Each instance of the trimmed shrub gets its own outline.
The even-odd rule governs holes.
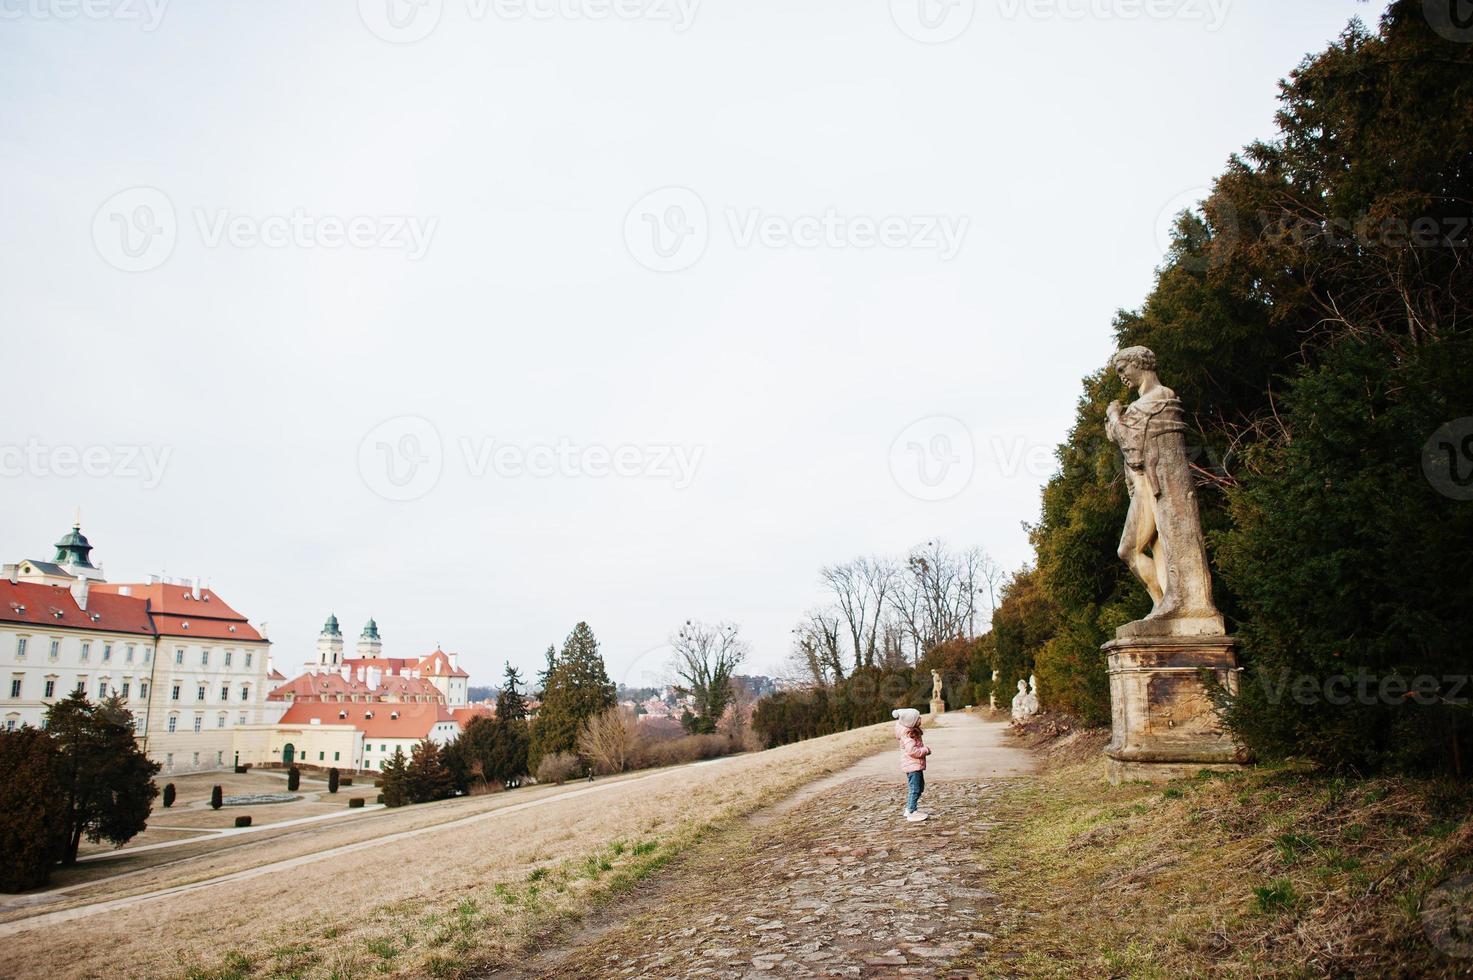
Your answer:
[[[364,806],[364,798],[360,797],[355,797],[348,800],[348,808],[360,808]]]
[[[0,890],[9,892],[20,891],[45,885],[56,859],[59,829],[63,820],[64,803],[54,774],[57,762],[57,749],[51,737],[44,732],[24,725],[19,730],[0,732],[0,856]]]
[[[162,806],[165,808],[171,808],[176,799],[177,793],[175,785],[172,782],[165,785],[162,795]]]
[[[539,783],[552,783],[560,785],[577,776],[581,768],[578,757],[571,752],[556,752],[544,756],[538,766],[536,777]]]
[[[354,781],[352,777],[341,777],[339,781],[340,786],[349,787],[353,785]]]
[[[289,792],[294,792],[298,791],[300,787],[301,775],[300,771],[294,764],[288,771],[287,787]]]
[[[385,804],[385,795],[381,793],[376,795],[375,802],[378,804]]]
[[[210,806],[216,810],[220,809],[223,805],[223,788],[219,785],[215,785],[211,790]]]
[[[328,777],[328,792],[331,794],[337,794],[340,784],[340,773],[338,768],[333,767],[329,770]]]
[[[234,768],[234,772],[237,774],[245,774],[248,770],[248,766],[244,765],[236,765]]]
[[[252,817],[249,815],[236,816],[234,822],[235,827],[240,828],[250,827],[252,824]]]

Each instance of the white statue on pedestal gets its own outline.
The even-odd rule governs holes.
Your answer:
[[[1015,722],[1020,722],[1028,720],[1037,714],[1040,706],[1035,692],[1030,689],[1029,681],[1019,679],[1017,693],[1013,699],[1011,707],[1012,717]]]

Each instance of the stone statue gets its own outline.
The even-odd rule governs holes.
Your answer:
[[[1018,683],[1017,693],[1013,698],[1011,706],[1012,717],[1015,722],[1025,721],[1037,714],[1039,710],[1039,704],[1036,693],[1030,690],[1029,681],[1020,679]]]
[[[1118,554],[1149,592],[1154,604],[1151,612],[1142,620],[1119,627],[1116,636],[1222,636],[1226,629],[1212,599],[1210,574],[1186,450],[1183,405],[1172,390],[1159,383],[1154,352],[1144,347],[1130,347],[1115,353],[1111,363],[1122,379],[1140,395],[1128,405],[1112,401],[1107,410],[1106,436],[1122,450],[1130,503]]]
[[[930,702],[931,714],[938,715],[945,713],[945,703],[943,695],[943,684],[940,671],[933,669],[932,674],[933,688]]]

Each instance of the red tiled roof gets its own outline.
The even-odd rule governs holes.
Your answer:
[[[473,704],[453,709],[452,715],[463,730],[472,719],[478,717],[495,718],[495,710],[493,706],[485,704]]]
[[[443,651],[438,649],[420,661],[419,666],[422,675],[433,676],[468,677],[468,672],[452,665],[449,656]]]
[[[228,605],[209,589],[201,589],[199,599],[194,598],[192,586],[163,583],[99,583],[92,586],[93,594],[103,593],[121,595],[127,589],[127,596],[147,602],[157,634],[178,637],[193,637],[225,641],[259,641],[264,638],[243,616]]]
[[[288,679],[280,671],[273,667],[272,667],[268,675],[267,679],[271,681],[284,681]]]
[[[80,610],[68,587],[26,582],[12,583],[7,579],[0,579],[0,622],[30,624],[42,627],[78,629],[153,636],[155,630],[148,611],[148,603],[142,599],[100,591],[98,585],[91,586],[86,610]]]
[[[437,722],[454,722],[455,718],[443,704],[411,703],[345,703],[304,701],[294,703],[281,718],[280,725],[310,725],[315,720],[322,725],[351,725],[364,733],[366,738],[426,738]]]

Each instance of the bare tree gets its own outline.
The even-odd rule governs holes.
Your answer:
[[[722,623],[712,625],[688,620],[670,640],[675,652],[674,671],[684,683],[676,688],[680,693],[692,696],[695,702],[695,714],[704,730],[714,731],[717,722],[733,697],[732,678],[738,666],[745,661],[749,651],[748,645],[739,637],[739,627],[734,624]]]
[[[819,685],[830,685],[843,681],[846,675],[843,664],[842,647],[842,618],[838,613],[826,608],[816,608],[810,610],[794,630],[795,640],[795,654],[802,663],[806,664],[815,683]]]
[[[850,635],[853,670],[875,666],[878,654],[880,624],[885,612],[886,601],[894,585],[896,568],[889,560],[863,557],[821,569],[821,577],[833,595],[836,609],[842,617]]]
[[[584,722],[577,739],[578,752],[590,761],[598,773],[605,775],[623,772],[631,767],[640,739],[637,717],[632,710],[616,706],[591,717]]]

